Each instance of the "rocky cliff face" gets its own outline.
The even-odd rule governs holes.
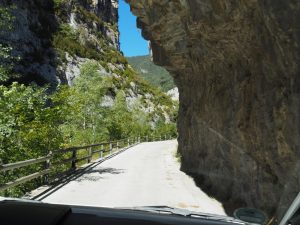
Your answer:
[[[300,81],[299,77],[300,67],[300,26],[300,5],[298,1],[286,0],[217,1],[213,0],[127,0],[131,5],[133,13],[138,16],[138,25],[143,31],[143,36],[151,41],[154,62],[165,67],[172,73],[180,93],[180,107],[178,127],[179,131],[179,150],[182,155],[182,169],[193,175],[201,187],[223,202],[228,213],[232,213],[234,208],[243,206],[258,207],[267,212],[270,219],[274,216],[277,222],[300,188],[300,170],[299,166],[300,146]]]
[[[4,1],[6,0],[0,2],[0,7],[9,7],[14,17],[13,30],[7,30],[5,33],[1,32],[0,40],[1,44],[9,45],[13,47],[13,53],[15,57],[19,57],[20,59],[19,63],[14,66],[14,72],[19,73],[23,73],[23,76],[18,79],[24,82],[29,82],[34,79],[38,83],[46,83],[44,82],[56,83],[55,55],[51,41],[51,37],[56,30],[58,25],[55,17],[53,1],[48,0],[38,1]]]
[[[112,0],[32,0],[24,1],[18,0],[14,1],[4,0],[0,2],[0,7],[8,7],[14,17],[13,29],[0,34],[0,43],[12,46],[14,56],[20,58],[19,62],[14,64],[14,72],[21,75],[18,81],[24,83],[28,83],[33,81],[41,85],[50,83],[55,86],[59,83],[66,83],[71,84],[74,77],[78,75],[80,66],[85,61],[84,59],[96,58],[96,54],[106,51],[107,47],[119,48],[119,36],[117,27],[118,17],[118,1]]]
[[[111,78],[112,85],[103,100],[103,106],[111,107],[118,92],[122,90],[125,95],[127,104],[131,109],[138,104],[149,116],[154,125],[159,120],[169,123],[172,118],[172,113],[175,107],[170,97],[147,83],[128,65],[127,61],[119,51],[118,10],[118,1],[114,0],[37,0],[19,1],[2,0],[0,4],[0,9],[5,8],[13,15],[12,29],[8,29],[0,33],[0,45],[11,46],[13,56],[20,59],[12,61],[13,72],[19,75],[6,82],[18,81],[26,84],[34,82],[40,85],[50,85],[53,92],[58,84],[65,84],[72,86],[76,77],[80,75],[81,68],[91,61],[98,65],[98,71],[101,76]]]

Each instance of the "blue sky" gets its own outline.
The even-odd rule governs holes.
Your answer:
[[[148,45],[147,41],[141,37],[141,30],[136,27],[136,17],[130,12],[130,8],[128,4],[123,0],[119,0],[119,21],[120,39],[121,51],[123,51],[124,55],[127,56],[132,56],[147,55],[149,54]]]

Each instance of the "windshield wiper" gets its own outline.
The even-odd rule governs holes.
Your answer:
[[[228,222],[232,223],[241,224],[248,224],[240,220],[236,219],[232,217],[218,215],[206,213],[195,212],[183,209],[178,208],[174,208],[167,206],[142,206],[144,207],[139,207],[125,208],[125,209],[141,211],[157,213],[164,214],[179,215],[177,216],[191,217],[195,218],[211,220]]]

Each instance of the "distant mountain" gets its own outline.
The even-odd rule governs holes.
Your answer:
[[[128,57],[127,59],[130,65],[146,80],[152,84],[158,87],[165,92],[166,92],[176,87],[173,80],[168,71],[167,71],[163,68],[158,66],[153,63],[150,56],[137,56],[135,57]]]

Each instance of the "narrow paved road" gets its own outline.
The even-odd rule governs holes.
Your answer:
[[[221,204],[215,200],[209,197],[199,189],[191,178],[179,170],[180,165],[175,157],[177,145],[177,141],[160,141],[162,142],[142,143],[98,165],[83,175],[67,184],[43,200],[44,202],[107,207],[129,207],[140,206],[163,205],[203,212],[219,214],[225,214]]]

